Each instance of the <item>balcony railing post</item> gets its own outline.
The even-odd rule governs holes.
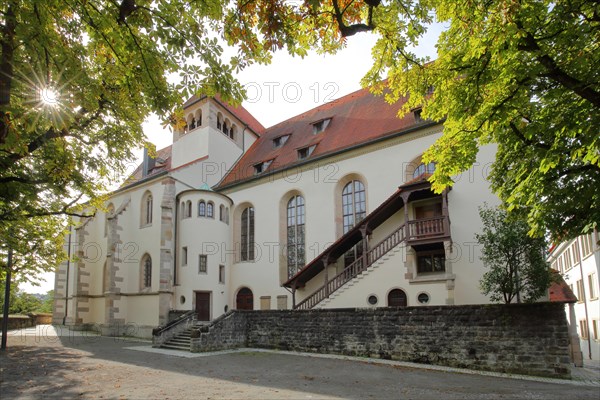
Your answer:
[[[330,257],[326,256],[323,258],[324,272],[324,284],[325,296],[323,297],[327,298],[329,296],[328,279],[328,274],[329,258]]]

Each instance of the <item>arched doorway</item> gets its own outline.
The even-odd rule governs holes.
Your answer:
[[[253,294],[251,290],[246,287],[242,287],[238,292],[236,298],[236,309],[241,310],[253,310]]]
[[[403,290],[399,289],[394,289],[389,292],[388,297],[388,306],[391,307],[406,307],[407,305],[407,298],[406,294]]]

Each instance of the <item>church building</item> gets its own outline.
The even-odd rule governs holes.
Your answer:
[[[216,97],[193,97],[184,104],[187,125],[173,133],[173,145],[145,154],[143,162],[119,189],[108,196],[104,210],[98,210],[94,217],[79,220],[67,243],[74,260],[63,263],[56,273],[54,322],[82,328],[94,327],[106,334],[152,337],[152,329],[165,325],[175,315],[193,315],[197,321],[212,321],[232,309],[260,310],[478,304],[490,302],[480,291],[479,282],[485,271],[474,235],[483,229],[477,207],[500,204],[490,189],[487,175],[495,154],[494,145],[482,146],[473,168],[454,178],[454,186],[440,194],[434,193],[428,180],[436,165],[421,162],[422,153],[441,136],[444,124],[423,119],[418,108],[400,119],[396,116],[401,104],[391,105],[365,88],[265,129],[244,107],[233,107]]]

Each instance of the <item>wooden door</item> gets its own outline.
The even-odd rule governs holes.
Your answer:
[[[241,310],[253,310],[253,295],[252,291],[248,288],[244,287],[244,288],[240,289],[236,297],[236,309]]]
[[[399,289],[395,289],[391,291],[390,291],[388,295],[388,306],[391,307],[406,307],[407,305],[407,298],[406,294],[403,290]]]
[[[424,236],[431,235],[435,234],[438,227],[437,221],[432,221],[428,219],[436,217],[442,216],[442,203],[435,203],[427,205],[415,207],[415,219],[422,222],[417,223],[416,228],[416,234],[419,236]]]
[[[197,314],[197,319],[200,321],[210,321],[210,292],[196,292],[196,303],[195,310]]]

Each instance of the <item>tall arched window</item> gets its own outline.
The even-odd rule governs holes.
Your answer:
[[[366,198],[364,185],[359,180],[353,180],[345,186],[342,192],[343,225],[343,233],[345,234],[363,219],[366,214]]]
[[[141,267],[141,288],[143,289],[151,287],[152,281],[152,262],[151,258],[149,254],[145,254],[142,258]]]
[[[223,119],[223,117],[221,113],[219,112],[217,115],[217,129],[220,130],[222,129]]]
[[[199,108],[196,112],[195,116],[196,122],[196,127],[201,127],[202,123],[202,110],[200,109]]]
[[[142,198],[141,210],[142,208],[141,222],[141,226],[146,226],[152,224],[153,214],[153,198],[151,192],[147,191]]]
[[[288,277],[291,277],[297,273],[297,271],[303,267],[305,262],[305,204],[302,196],[297,195],[291,198],[287,205],[287,251],[288,273]]]
[[[343,234],[345,234],[366,217],[366,196],[364,184],[357,180],[353,180],[344,187],[342,193]],[[347,266],[359,258],[362,254],[363,247],[362,242],[357,244],[354,248],[350,250],[345,254],[344,259],[345,266]]]
[[[198,216],[201,217],[205,217],[206,215],[206,203],[202,200],[200,200],[198,204]]]
[[[222,131],[227,135],[229,135],[229,125],[228,120],[225,120],[223,123]]]
[[[206,217],[210,218],[214,218],[214,205],[212,202],[208,202],[207,204],[206,211]]]
[[[224,209],[225,209],[224,205],[220,205],[219,208],[219,220],[223,222],[225,221]]]
[[[247,261],[254,260],[254,207],[248,207],[243,210],[241,217],[241,261]]]

